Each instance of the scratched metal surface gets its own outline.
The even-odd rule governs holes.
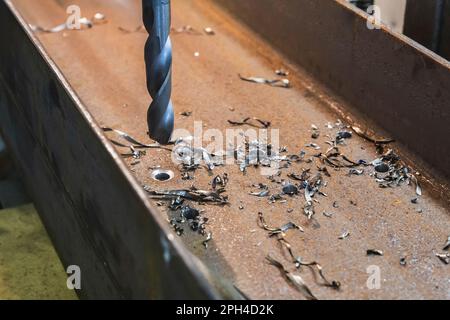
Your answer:
[[[395,189],[380,189],[370,176],[346,177],[346,171],[332,171],[325,192],[329,194],[317,207],[318,228],[308,222],[302,213],[303,199],[291,198],[287,204],[268,204],[265,199],[256,199],[248,195],[252,183],[268,181],[255,169],[243,176],[235,165],[217,169],[215,173],[229,172],[230,178],[228,189],[231,205],[223,208],[203,206],[214,238],[208,251],[201,246],[201,238],[182,237],[188,249],[198,256],[211,270],[233,283],[251,298],[302,299],[302,295],[287,285],[277,270],[263,262],[268,252],[288,265],[276,243],[256,224],[258,211],[264,212],[270,224],[279,225],[291,220],[305,227],[305,234],[289,233],[287,237],[296,252],[306,260],[316,260],[321,263],[327,276],[343,283],[340,292],[315,285],[311,273],[305,269],[301,274],[319,299],[347,299],[450,298],[450,282],[448,268],[433,255],[441,249],[450,231],[449,208],[426,192],[420,201],[421,215],[410,201],[414,196],[414,189],[406,186]],[[310,127],[313,123],[321,127],[323,134],[319,142],[324,149],[324,123],[336,121],[335,105],[350,110],[347,104],[336,98],[298,67],[287,62],[279,52],[219,8],[205,0],[173,0],[173,27],[188,24],[199,29],[211,25],[217,33],[215,37],[180,35],[173,36],[174,62],[173,100],[176,116],[176,127],[192,130],[194,120],[203,121],[204,128],[227,129],[226,119],[238,120],[246,116],[253,116],[272,121],[272,127],[280,129],[281,145],[287,145],[291,152],[297,152],[311,141]],[[75,3],[80,5],[84,15],[90,16],[99,11],[107,15],[109,23],[85,31],[38,35],[44,47],[62,71],[89,111],[100,125],[120,129],[146,142],[146,126],[145,115],[149,100],[145,86],[143,51],[146,35],[142,33],[125,34],[117,30],[119,26],[132,29],[140,24],[139,1],[64,1],[44,0],[37,2],[14,0],[13,2],[29,23],[51,27],[65,20],[65,6]],[[150,179],[148,168],[157,165],[177,171],[166,151],[149,151],[138,166],[128,165],[139,182],[163,188],[190,186],[191,182],[182,181],[179,174],[170,182],[158,185]],[[270,77],[282,65],[291,71],[292,89],[286,90],[240,82],[237,73]],[[376,155],[372,145],[355,136],[344,150],[352,159],[374,159]],[[375,264],[381,267],[382,283],[380,290],[368,290],[366,268]],[[204,169],[196,173],[195,186],[207,189],[211,178]],[[321,216],[322,211],[329,210],[336,199],[340,204],[332,219]],[[370,247],[385,251],[384,257],[367,257],[365,253]],[[372,129],[383,132],[351,108],[351,115],[356,120],[373,125]],[[350,231],[350,238],[341,241],[337,238],[346,229]],[[178,114],[184,111],[193,111],[193,117],[185,118]],[[407,267],[400,266],[398,259],[407,256]],[[301,166],[294,166],[285,172],[300,171]],[[160,216],[165,219],[166,213],[161,209]],[[287,213],[288,208],[294,209],[292,213]],[[239,210],[241,203],[246,209]]]

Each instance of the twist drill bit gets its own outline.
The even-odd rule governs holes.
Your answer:
[[[147,78],[147,88],[153,100],[148,110],[147,119],[149,131],[149,137],[162,144],[167,144],[170,140],[174,126],[174,113],[172,104],[170,99],[171,95],[172,77],[172,49],[169,36],[170,30],[170,0],[143,0],[143,18],[144,24],[149,36],[145,46],[145,58]]]

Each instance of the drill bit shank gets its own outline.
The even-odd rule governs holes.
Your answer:
[[[147,119],[150,137],[162,144],[167,144],[170,140],[174,126],[174,113],[172,104],[170,99],[171,95],[172,77],[172,50],[169,36],[171,20],[170,17],[170,0],[143,0],[143,18],[144,24],[149,36],[145,46],[145,56],[147,80],[147,88],[153,100],[148,110]]]

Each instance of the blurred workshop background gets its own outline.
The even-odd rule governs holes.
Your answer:
[[[0,299],[73,299],[77,296],[66,287],[66,274],[34,207],[20,179],[20,175],[14,168],[13,161],[9,157],[7,147],[0,136]],[[450,0],[346,0],[363,10],[367,10],[372,5],[380,6],[382,22],[397,32],[401,32],[433,51],[450,60]]]
[[[365,11],[374,4],[380,8],[382,22],[395,31],[404,34],[431,50],[445,58],[450,60],[450,0],[355,0],[347,0]]]

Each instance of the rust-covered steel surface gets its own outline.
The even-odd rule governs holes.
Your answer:
[[[432,165],[427,166],[403,145],[393,145],[420,165],[420,171],[432,172],[431,166],[446,174],[447,127],[439,125],[448,115],[445,106],[436,109],[441,115],[440,119],[434,112],[424,112],[421,126],[415,126],[420,108],[449,101],[447,88],[450,75],[447,64],[428,55],[417,56],[407,42],[384,32],[373,33],[380,43],[389,39],[390,46],[374,47],[372,42],[363,38],[365,22],[342,4],[331,1],[277,1],[277,10],[261,10],[271,2],[241,1],[227,1],[229,8],[241,9],[247,21],[269,36],[269,45],[217,6],[206,0],[173,0],[173,26],[191,25],[199,30],[209,26],[216,31],[216,36],[172,35],[174,56],[173,95],[177,128],[185,128],[193,132],[194,121],[203,121],[203,129],[214,128],[224,131],[228,128],[227,119],[238,120],[249,116],[271,121],[272,127],[280,129],[281,145],[286,145],[293,154],[305,148],[310,156],[314,151],[304,146],[311,141],[311,123],[319,126],[323,135],[317,142],[326,150],[326,124],[349,113],[356,123],[370,124],[374,131],[383,134],[374,123],[379,122],[409,148],[420,147],[419,154]],[[275,240],[257,225],[258,212],[263,211],[270,225],[282,225],[290,220],[304,227],[305,233],[289,232],[287,236],[295,251],[305,259],[319,261],[327,277],[341,281],[343,287],[338,291],[316,285],[310,271],[306,268],[300,273],[319,299],[347,299],[450,298],[449,268],[434,256],[441,250],[450,232],[450,219],[447,205],[433,197],[433,188],[425,190],[417,205],[410,203],[415,196],[414,187],[406,186],[382,190],[369,174],[348,177],[347,170],[332,171],[325,191],[329,196],[316,205],[316,219],[313,224],[302,214],[304,199],[300,196],[287,199],[287,203],[268,204],[267,199],[248,196],[254,182],[270,183],[252,167],[245,177],[235,165],[214,169],[215,174],[227,172],[231,179],[226,191],[230,199],[229,207],[202,205],[213,238],[207,250],[202,245],[203,238],[187,234],[181,238],[188,250],[196,255],[218,278],[234,285],[251,298],[303,299],[302,295],[288,285],[277,270],[263,260],[270,254],[290,266]],[[23,100],[25,92],[17,100],[30,108],[24,115],[12,113],[6,122],[10,141],[15,126],[27,127],[26,121],[45,115],[41,122],[58,135],[41,134],[38,128],[27,133],[30,140],[42,139],[39,150],[45,164],[55,169],[64,164],[57,174],[75,179],[102,207],[84,207],[86,217],[93,219],[100,213],[100,221],[85,220],[87,229],[91,224],[108,227],[108,209],[125,225],[153,219],[159,228],[132,243],[121,243],[135,255],[132,260],[111,254],[106,257],[125,268],[138,266],[145,276],[137,287],[160,288],[155,282],[179,281],[201,285],[194,292],[204,292],[200,279],[204,279],[204,272],[197,271],[198,263],[188,263],[182,274],[162,271],[162,265],[147,261],[149,268],[138,258],[162,260],[162,251],[147,252],[167,229],[165,208],[154,209],[145,203],[129,173],[140,183],[163,189],[189,187],[193,182],[198,188],[208,189],[212,177],[203,169],[196,172],[194,181],[184,181],[165,150],[149,150],[138,165],[131,166],[132,160],[124,160],[130,171],[118,160],[100,132],[75,113],[63,118],[54,107],[46,111],[47,104],[35,105],[33,99]],[[36,35],[97,123],[122,130],[143,141],[147,141],[145,116],[149,101],[145,85],[143,51],[146,33],[123,33],[118,27],[133,29],[142,23],[139,1],[68,1],[43,0],[38,2],[15,0],[11,1],[28,23],[49,27],[65,21],[65,9],[70,4],[79,4],[85,17],[102,11],[110,22],[87,30]],[[293,88],[289,90],[242,82],[236,74],[272,77],[274,70],[281,67],[289,69]],[[377,155],[371,143],[354,136],[343,150],[352,159],[375,159]],[[48,200],[44,193],[47,186],[59,195],[64,184],[32,187],[40,173],[30,169],[26,174],[35,179],[27,181],[36,196]],[[176,173],[174,180],[159,184],[151,179],[149,168],[159,165]],[[381,267],[381,288],[369,291],[367,268],[373,265]],[[295,62],[304,62],[317,70],[312,79],[303,69],[287,62],[282,53],[287,45],[297,48],[286,54]],[[379,91],[390,81],[399,97],[384,102],[398,103],[398,108],[382,108],[383,100],[392,95]],[[118,229],[101,234],[112,243],[124,239],[133,231]],[[363,60],[363,45],[378,51],[379,59],[366,66]],[[30,62],[21,66],[15,90],[31,76],[24,71],[37,68]],[[73,167],[111,175],[97,179],[81,178]],[[55,238],[60,255],[67,249],[76,259],[78,246],[63,245]],[[173,244],[182,256],[182,262],[194,261],[175,238]],[[431,91],[442,91],[440,96],[425,98],[427,91],[420,84],[424,76]],[[88,148],[81,158],[71,153],[71,143]],[[34,146],[30,144],[15,149],[17,156],[30,153]],[[313,26],[318,31],[314,41],[301,37]],[[382,249],[385,256],[367,257],[366,249]],[[281,44],[271,33],[270,26],[278,29],[286,44]],[[282,173],[299,172],[308,164],[295,164]],[[45,156],[45,150],[54,152],[64,149],[54,161]],[[130,207],[113,207],[118,201],[122,197]],[[22,167],[32,166],[33,160],[23,156]],[[435,163],[436,150],[441,151],[443,164]],[[56,221],[46,221],[48,228],[57,230]],[[351,236],[344,240],[337,239],[347,229]],[[379,77],[380,65],[387,71],[385,79]],[[103,267],[89,269],[93,274],[105,272]],[[331,219],[322,215],[323,210],[335,212]],[[322,86],[321,81],[336,91],[332,94]],[[192,117],[180,116],[183,111],[193,111]],[[65,217],[49,210],[62,223]],[[252,4],[255,16],[249,14],[247,4]],[[65,189],[63,197],[73,196],[72,191]],[[269,188],[275,193],[279,186],[271,183]],[[399,264],[403,256],[407,262],[406,267]],[[367,120],[363,113],[369,114],[375,121]],[[410,135],[419,145],[411,145]],[[362,93],[373,87],[371,95]],[[257,25],[256,12],[262,20]],[[66,208],[75,215],[76,208]],[[340,208],[331,207],[337,200]],[[59,97],[65,88],[58,88]],[[362,78],[363,70],[370,76]],[[282,26],[290,30],[283,34]]]

